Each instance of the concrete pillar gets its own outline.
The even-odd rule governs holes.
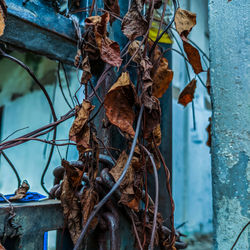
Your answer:
[[[212,146],[211,151],[212,155],[213,197],[214,222],[215,242],[215,249],[231,249],[234,242],[243,227],[250,219],[250,128],[250,66],[249,62],[250,48],[250,1],[246,0],[209,0],[209,22],[210,44],[211,70],[212,98],[213,111],[212,120]],[[248,227],[241,236],[241,237],[235,248],[241,250],[250,248],[250,227]]]

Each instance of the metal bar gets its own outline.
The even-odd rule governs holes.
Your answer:
[[[76,36],[73,23],[70,19],[63,16],[55,12],[55,11],[51,5],[50,1],[43,2],[38,0],[27,2],[24,7],[21,0],[5,0],[8,7],[7,11],[8,13],[4,35],[0,37],[0,41],[5,43],[15,48],[20,49],[23,51],[28,51],[49,57],[50,59],[59,60],[68,64],[73,64],[76,51]]]
[[[62,212],[62,208],[59,201],[51,200],[44,200],[46,201],[23,203],[12,203],[14,209],[15,215],[12,220],[11,223],[17,227],[17,230],[14,238],[12,238],[13,234],[13,230],[9,227],[7,231],[4,223],[0,223],[0,238],[2,238],[5,234],[7,238],[5,247],[8,249],[22,249],[26,250],[35,249],[43,249],[44,237],[44,233],[48,231],[62,229],[64,225],[63,215]],[[6,222],[6,220],[9,216],[9,211],[10,209],[8,204],[0,204],[0,222]]]

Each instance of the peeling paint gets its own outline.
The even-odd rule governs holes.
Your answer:
[[[224,195],[221,200],[218,204],[217,219],[219,223],[216,231],[217,239],[216,249],[222,250],[231,249],[232,246],[236,238],[240,231],[250,219],[241,214],[241,210],[242,208],[239,201],[235,198],[233,199],[229,199]],[[250,243],[248,239],[248,235],[250,232],[250,227],[243,233],[234,250],[245,250],[249,249]],[[237,221],[234,219],[237,218]]]

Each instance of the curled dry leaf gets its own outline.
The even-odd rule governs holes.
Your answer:
[[[60,199],[61,199],[61,205],[63,209],[64,218],[67,226],[70,233],[71,238],[74,244],[76,244],[81,232],[81,211],[80,204],[77,197],[75,193],[76,189],[71,186],[68,179],[67,174],[65,174],[64,177],[62,184],[62,191]]]
[[[152,69],[152,64],[150,60],[146,56],[140,63],[143,73],[142,79],[143,81],[143,88],[141,100],[145,107],[144,112],[144,117],[146,122],[144,128],[144,138],[148,139],[155,128],[160,122],[161,113],[160,102],[158,98],[152,95],[152,91],[153,81],[152,81],[150,73]]]
[[[81,84],[87,84],[88,82],[91,78],[92,77],[90,64],[89,61],[89,57],[87,56],[83,59],[82,63],[81,68],[83,71],[81,79]]]
[[[79,165],[80,164],[75,164],[71,162],[69,162],[63,159],[61,164],[65,169],[68,180],[68,181],[70,185],[73,189],[78,187],[81,183],[82,178],[83,174],[83,164],[80,170]]]
[[[138,211],[139,207],[139,200],[135,195],[134,188],[135,172],[133,167],[132,164],[129,167],[127,172],[120,186],[120,190],[122,194],[121,197],[120,202],[129,207],[137,211]],[[124,150],[119,157],[115,166],[115,167],[110,170],[110,174],[112,175],[116,182],[117,182],[121,175],[123,171],[128,158],[128,156]]]
[[[0,36],[2,36],[4,32],[5,26],[5,22],[7,14],[7,8],[4,0],[0,0]]]
[[[128,72],[123,72],[117,81],[110,89],[105,97],[104,106],[106,111],[106,115],[110,122],[111,123],[118,127],[124,132],[128,133],[130,135],[134,136],[135,132],[133,128],[133,124],[135,117],[135,115],[133,110],[133,106],[136,101],[136,95],[134,86],[130,80]]]
[[[184,41],[183,40],[183,44],[185,52],[187,55],[189,61],[192,66],[193,70],[194,70],[195,74],[200,74],[198,73],[203,72],[199,51],[190,44],[188,42]]]
[[[159,123],[153,131],[153,135],[156,146],[160,146],[161,142],[161,134],[162,136],[161,131],[161,127]]]
[[[80,108],[78,105],[76,108],[76,117],[72,125],[70,130],[69,135],[70,140],[75,141],[77,144],[78,148],[82,150],[83,149],[87,150],[90,148],[89,144],[90,134],[90,130],[87,124],[88,119],[91,112],[94,108],[90,102],[86,100],[84,100]]]
[[[128,156],[124,150],[120,155],[115,166],[110,170],[110,173],[113,177],[116,182],[117,182],[120,177],[122,173],[128,158]],[[131,188],[131,184],[133,184],[134,178],[134,171],[132,167],[132,165],[130,165],[126,174],[120,186],[120,189],[123,190],[127,187],[129,186],[130,189],[127,189],[127,193],[129,194],[133,194],[133,188]]]
[[[187,38],[188,35],[192,29],[196,24],[196,14],[186,10],[179,8],[178,8],[176,12],[175,18],[174,20],[176,29],[179,34],[183,39]]]
[[[80,199],[81,203],[82,219],[82,225],[84,226],[86,223],[90,215],[93,210],[95,205],[99,202],[99,196],[97,192],[95,191],[93,187],[89,187],[91,188],[85,188],[82,195]],[[96,216],[92,221],[88,229],[88,230],[92,230],[95,229],[95,228],[98,223],[98,219]]]
[[[118,0],[104,0],[104,9],[110,12],[112,12],[110,19],[110,23],[112,26],[112,23],[116,20],[115,17],[112,16],[112,14],[115,14],[116,16],[120,16],[120,9]]]
[[[94,31],[96,43],[99,49],[101,58],[104,62],[108,63],[111,65],[115,66],[120,67],[122,60],[120,57],[120,49],[118,43],[115,42],[111,40],[107,37],[107,27],[106,27],[110,17],[108,12],[101,16],[94,16],[86,18],[85,21],[86,26],[92,26]]]
[[[173,78],[173,71],[170,69],[168,69],[168,62],[166,58],[161,58],[160,61],[159,65],[155,71],[152,76],[153,81],[152,92],[153,95],[158,98],[161,98],[168,88]]]
[[[128,36],[128,39],[133,40],[138,37],[142,36],[147,32],[148,26],[148,22],[146,21],[141,13],[143,6],[143,0],[133,0],[133,1],[129,10],[124,17],[122,23],[122,31],[127,38]]]
[[[18,200],[23,198],[26,197],[27,193],[27,191],[28,191],[30,187],[27,181],[28,180],[24,180],[21,185],[15,192],[15,196],[10,197],[9,200],[12,201]]]
[[[192,79],[192,81],[184,88],[179,97],[178,102],[179,103],[183,105],[184,107],[193,100],[194,96],[194,94],[196,87],[196,82],[198,82],[194,79]]]
[[[144,97],[145,111],[145,119],[146,123],[144,129],[144,138],[146,138],[146,139],[150,137],[154,129],[160,124],[161,119],[161,112],[160,103],[159,99],[154,96],[149,97],[148,95],[145,99]]]
[[[136,40],[134,41],[129,45],[128,50],[129,53],[131,57],[136,53],[136,54],[133,59],[133,61],[137,63],[137,64],[141,64],[140,63],[142,59],[144,49],[144,45],[141,46],[137,53],[136,52],[140,45],[140,41]]]

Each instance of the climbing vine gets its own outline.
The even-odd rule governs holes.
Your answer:
[[[198,75],[205,71],[202,66],[200,54],[201,50],[187,37],[196,23],[196,14],[180,8],[178,1],[145,0],[136,0],[130,1],[130,6],[124,17],[120,16],[119,0],[104,0],[104,9],[97,9],[96,1],[92,1],[92,5],[83,9],[78,8],[78,12],[87,12],[83,35],[79,23],[75,18],[72,19],[76,30],[77,38],[77,53],[75,57],[75,67],[82,71],[80,86],[84,86],[86,96],[80,101],[74,96],[79,103],[73,109],[67,101],[67,105],[71,108],[65,115],[58,119],[54,110],[52,102],[46,91],[29,68],[17,59],[0,50],[0,55],[17,63],[26,70],[43,91],[49,104],[53,118],[53,122],[18,138],[4,141],[0,143],[0,152],[31,140],[52,144],[51,151],[42,178],[42,184],[45,189],[43,179],[48,168],[53,154],[54,146],[74,145],[79,153],[79,158],[72,162],[62,159],[61,166],[54,169],[54,185],[49,194],[50,198],[56,198],[61,200],[65,221],[76,249],[82,249],[86,244],[89,233],[95,230],[98,234],[100,249],[107,244],[104,233],[109,230],[111,249],[120,249],[119,232],[119,213],[123,213],[129,218],[135,237],[135,246],[139,249],[154,249],[157,245],[164,249],[183,249],[187,245],[180,239],[182,234],[176,231],[174,225],[174,202],[172,196],[170,184],[170,173],[159,147],[161,143],[161,115],[160,99],[168,89],[173,78],[174,73],[165,57],[166,53],[176,52],[183,56],[186,63],[190,64],[195,74],[195,78],[190,80],[180,94],[178,101],[181,105],[186,106],[193,101],[197,82],[202,84],[209,89],[210,84],[209,77],[206,86]],[[163,167],[165,172],[166,191],[170,195],[171,213],[169,218],[163,218],[158,210],[159,198],[158,169]],[[155,40],[150,38],[149,34],[154,18],[154,11],[159,10],[165,10],[168,3],[173,7],[173,14],[168,22],[164,21],[165,11],[162,11],[157,35]],[[61,143],[56,140],[56,127],[61,123],[73,117],[74,121],[69,131],[69,143]],[[109,37],[108,28],[115,22],[121,22],[121,32],[127,40],[127,44],[122,48]],[[183,42],[178,51],[171,48],[164,50],[159,43],[160,39],[165,35],[173,36],[176,31]],[[116,148],[101,139],[101,134],[110,135],[111,128],[123,138],[124,143],[122,148]],[[7,15],[6,6],[1,0],[0,13],[0,35],[4,33],[5,21]],[[154,197],[149,196],[147,175],[153,175],[155,191]],[[104,109],[102,129],[97,131],[96,122]],[[39,139],[39,137],[53,131],[53,137],[51,141]],[[166,227],[163,223],[166,219],[170,221],[171,228]],[[97,107],[92,102],[95,97],[99,103]],[[70,10],[65,15],[69,16],[74,12]],[[103,99],[100,95],[100,91],[105,94]],[[134,70],[129,70],[132,65]]]

